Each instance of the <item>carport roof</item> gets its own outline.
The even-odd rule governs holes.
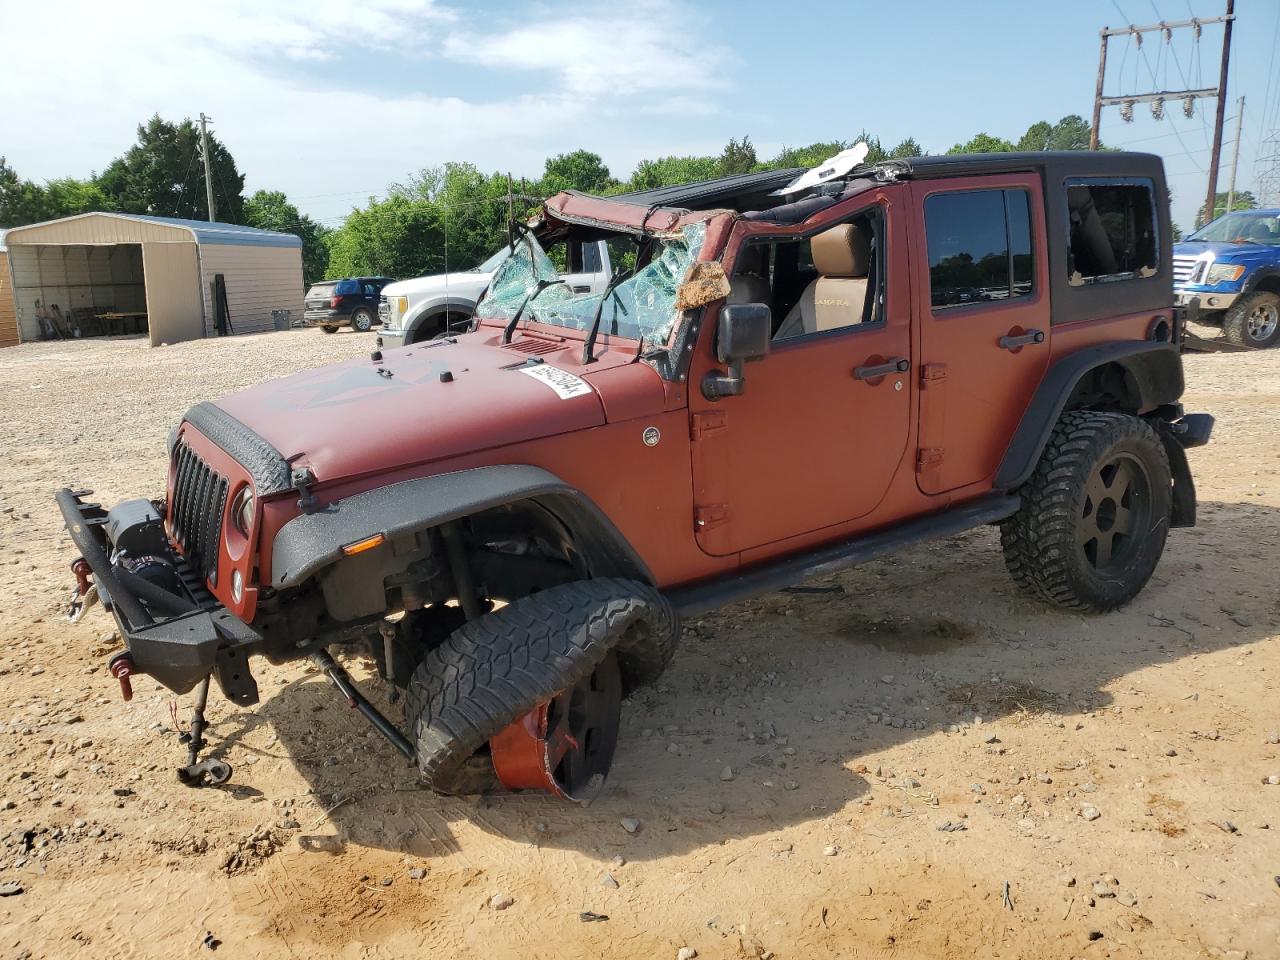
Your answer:
[[[301,247],[302,240],[294,234],[269,231],[242,225],[146,215],[99,211],[12,228],[7,232],[16,233],[28,227],[43,227],[70,222],[87,217],[107,217],[121,220],[156,224],[190,230],[198,243],[287,247]],[[0,233],[0,243],[4,234]]]

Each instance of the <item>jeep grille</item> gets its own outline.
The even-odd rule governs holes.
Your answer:
[[[174,453],[175,477],[169,512],[172,534],[190,565],[208,580],[215,582],[220,532],[228,493],[228,481],[209,467],[185,442],[179,442]]]

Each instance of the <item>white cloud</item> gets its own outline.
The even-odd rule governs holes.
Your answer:
[[[585,17],[578,7],[544,7],[527,13],[521,23],[492,26],[475,7],[449,7],[436,0],[229,0],[216,4],[190,5],[150,0],[110,6],[86,0],[42,0],[5,6],[5,34],[23,41],[8,45],[4,96],[0,98],[0,151],[22,175],[37,178],[87,175],[130,147],[138,124],[155,113],[174,120],[207,112],[248,178],[246,190],[268,187],[315,199],[300,206],[327,219],[418,169],[448,160],[469,160],[484,168],[537,176],[545,156],[587,144],[607,155],[636,152],[635,111],[646,111],[647,141],[657,140],[664,154],[682,149],[659,133],[664,111],[673,117],[710,110],[709,97],[720,85],[725,53],[698,37],[706,28],[701,16],[668,2],[600,3]],[[445,94],[460,65],[498,81],[487,86],[525,93],[469,99]],[[398,82],[370,76],[364,65],[380,56],[416,63],[414,74]]]
[[[450,33],[444,43],[444,56],[464,62],[483,64],[502,63],[516,68],[559,75],[564,90],[583,97],[670,92],[687,99],[688,93],[709,91],[724,86],[720,72],[725,56],[723,49],[701,40],[702,17],[662,1],[589,6],[590,13],[561,18],[547,11],[500,31]]]

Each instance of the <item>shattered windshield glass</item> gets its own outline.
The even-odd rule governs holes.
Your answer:
[[[705,241],[706,223],[702,222],[684,227],[678,236],[658,239],[659,249],[649,263],[615,287],[608,297],[601,316],[600,332],[655,343],[666,343],[678,312],[675,307],[677,290]],[[522,318],[576,330],[590,330],[602,294],[574,294],[566,284],[547,286],[539,293],[539,284],[559,279],[555,267],[536,239],[527,235],[518,240],[515,251],[499,268],[487,292],[476,309],[479,317],[510,320],[531,295],[537,295],[525,308]]]

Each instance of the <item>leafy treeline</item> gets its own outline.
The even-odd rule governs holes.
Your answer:
[[[95,211],[104,211],[205,220],[209,218],[203,162],[199,154],[199,128],[190,118],[176,124],[155,116],[137,128],[138,141],[125,154],[112,160],[101,173],[94,173],[86,180],[67,178],[40,183],[23,179],[0,155],[0,229]],[[279,191],[259,191],[246,199],[243,195],[244,177],[226,146],[209,134],[215,213],[219,221],[295,233],[303,239],[304,272],[308,281],[324,276],[328,261],[325,228],[306,217]]]
[[[511,179],[506,173],[485,174],[470,163],[449,163],[423,170],[404,183],[391,185],[385,197],[353,210],[335,230],[304,217],[280,191],[261,191],[243,198],[244,179],[227,147],[210,135],[217,219],[298,234],[303,240],[304,272],[308,283],[318,278],[366,275],[405,277],[469,268],[493,252],[506,239],[509,215],[526,216],[543,199],[568,188],[606,195],[686,183],[736,173],[812,166],[861,140],[869,145],[868,161],[924,155],[929,152],[911,137],[890,148],[865,131],[849,141],[830,141],[783,149],[775,156],[761,160],[749,136],[731,139],[719,155],[666,156],[640,162],[625,180],[616,178],[597,154],[582,149],[548,158],[538,180]],[[157,116],[138,128],[138,144],[87,180],[64,179],[38,183],[21,179],[0,157],[0,226],[13,226],[95,210],[104,210],[203,219],[207,216],[203,168],[198,152],[199,128],[189,119],[173,125]],[[953,153],[1088,149],[1089,127],[1080,116],[1070,115],[1055,123],[1035,122],[1017,142],[981,133],[946,152]]]

